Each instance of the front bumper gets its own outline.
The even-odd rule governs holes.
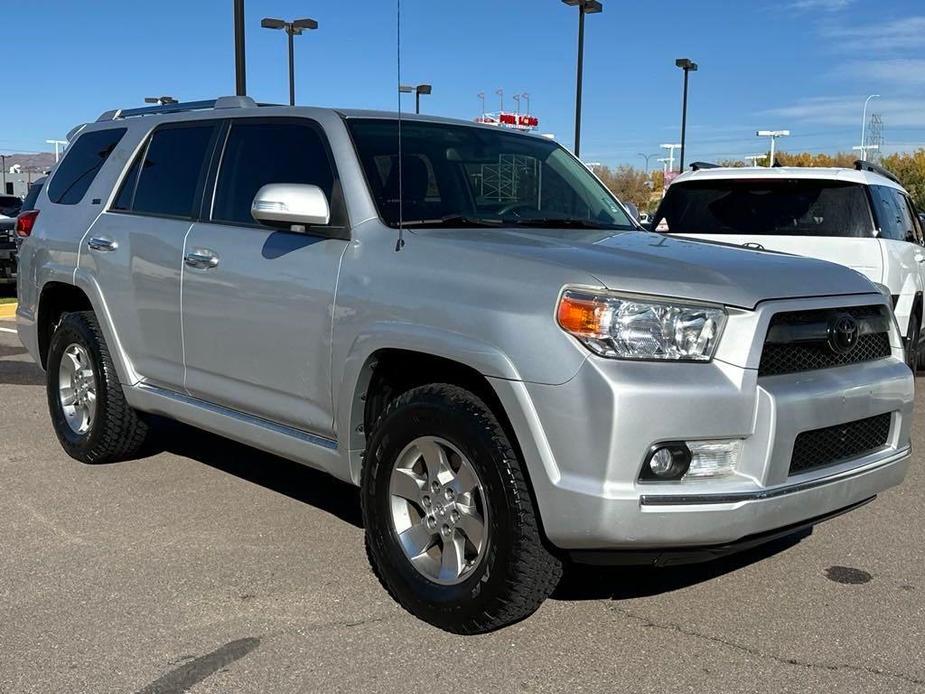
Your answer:
[[[915,379],[902,360],[901,338],[893,334],[893,356],[877,361],[787,375],[759,378],[756,366],[761,353],[742,343],[735,348],[744,356],[741,365],[716,359],[710,364],[631,363],[590,357],[573,380],[558,386],[493,382],[508,412],[518,407],[527,414],[512,417],[512,424],[525,455],[545,533],[553,544],[565,550],[658,550],[723,545],[820,518],[870,498],[902,481],[911,458],[910,437]],[[723,479],[641,483],[638,479],[648,448],[657,442],[740,438],[742,446],[736,475]],[[887,445],[856,458],[790,476],[790,462],[795,438],[800,433],[884,414],[892,414]],[[764,336],[761,326],[751,325],[751,333]],[[796,302],[782,302],[786,311]]]

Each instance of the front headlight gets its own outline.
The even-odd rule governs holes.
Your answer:
[[[604,357],[639,360],[706,361],[713,358],[726,318],[726,312],[722,307],[689,303],[681,301],[622,296],[608,292],[580,289],[568,289],[562,293],[557,310],[558,324],[595,353]]]

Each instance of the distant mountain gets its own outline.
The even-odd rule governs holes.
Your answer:
[[[43,173],[53,167],[55,163],[55,156],[53,152],[45,152],[33,154],[4,154],[4,167],[8,173],[11,167],[16,165],[20,165],[23,172]]]

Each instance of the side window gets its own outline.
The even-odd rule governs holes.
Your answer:
[[[232,124],[221,162],[211,220],[219,222],[247,225],[257,225],[251,214],[251,205],[256,194],[263,185],[274,183],[316,184],[325,193],[331,206],[333,219],[337,220],[338,202],[331,199],[335,191],[335,177],[322,138],[316,129],[307,123],[234,120]]]
[[[116,198],[113,204],[112,209],[120,211],[126,211],[131,210],[140,168],[141,160],[145,155],[145,148],[137,155],[128,174],[123,181],[122,185]]]
[[[902,195],[909,217],[914,237],[914,242],[920,245],[925,245],[925,231],[922,226],[922,221],[918,214],[914,204],[908,196]]]
[[[68,149],[64,158],[58,166],[48,185],[48,196],[52,202],[60,204],[76,204],[81,201],[97,174],[127,130],[123,128],[115,128],[86,133],[80,136]]]
[[[897,204],[901,201],[901,194],[894,195],[893,189],[883,186],[870,186],[871,191],[875,206],[880,229],[881,238],[896,240],[905,240],[908,228],[903,211],[904,205]]]
[[[215,127],[214,123],[162,127],[154,131],[142,163],[131,209],[134,213],[186,218],[193,217],[193,207],[201,177],[207,164],[207,157]],[[123,202],[123,191],[120,191],[117,204]]]

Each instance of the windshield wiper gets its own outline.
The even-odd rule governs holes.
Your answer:
[[[568,228],[589,229],[612,230],[634,230],[635,228],[629,225],[620,225],[613,223],[609,223],[597,222],[593,220],[570,218],[524,218],[518,219],[505,220],[505,223],[517,226],[533,227],[538,228]]]
[[[403,221],[401,226],[405,228],[414,227],[444,227],[467,228],[495,228],[501,226],[503,220],[497,219],[487,219],[454,214],[434,219],[422,219],[407,220]]]

